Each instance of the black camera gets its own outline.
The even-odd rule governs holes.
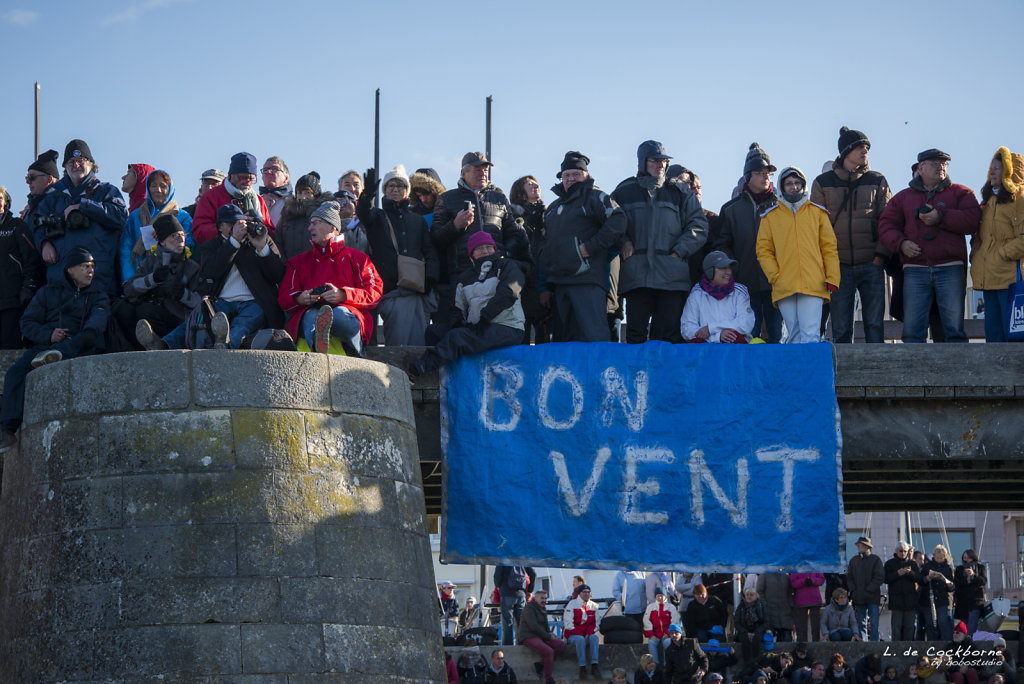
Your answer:
[[[264,236],[267,232],[267,226],[263,223],[261,221],[250,218],[247,222],[247,233],[250,238],[256,238]]]
[[[65,233],[65,222],[63,217],[58,215],[37,215],[35,218],[35,227],[40,228],[44,230],[44,239],[51,241],[64,237]]]
[[[925,203],[918,207],[915,211],[915,217],[919,219],[922,214],[930,213],[933,209],[932,205]]]
[[[89,224],[89,220],[83,212],[79,210],[73,210],[67,217],[66,222],[67,228],[74,230],[78,230],[87,228]]]

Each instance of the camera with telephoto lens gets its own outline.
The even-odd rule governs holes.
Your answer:
[[[58,215],[37,215],[35,218],[35,227],[40,228],[44,230],[44,239],[50,241],[64,237],[65,233],[65,221],[63,217]]]
[[[247,221],[247,233],[250,238],[256,238],[264,236],[267,232],[267,226],[257,218],[251,216]]]
[[[79,210],[73,210],[67,217],[66,222],[67,228],[74,230],[78,230],[86,228],[89,226],[89,220],[83,212]]]

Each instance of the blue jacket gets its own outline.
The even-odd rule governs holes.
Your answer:
[[[613,599],[622,602],[625,591],[625,598],[623,612],[629,614],[640,614],[644,613],[647,605],[646,600],[645,573],[641,571],[619,571],[615,576],[612,589]]]
[[[91,172],[77,187],[73,187],[67,175],[53,185],[54,192],[47,194],[34,212],[35,216],[53,215],[63,218],[65,209],[77,203],[88,221],[87,225],[80,229],[68,228],[63,236],[50,241],[57,253],[56,263],[47,265],[47,281],[52,284],[64,283],[63,265],[68,252],[75,247],[84,247],[95,257],[96,270],[93,287],[97,287],[112,296],[117,296],[119,282],[115,272],[118,237],[127,217],[127,209],[121,193],[115,186],[101,181]],[[32,225],[36,247],[42,252],[42,246],[45,239],[45,230]]]
[[[38,290],[23,314],[20,324],[23,335],[37,347],[47,348],[52,346],[51,336],[55,328],[69,328],[68,340],[77,348],[83,347],[80,340],[81,333],[88,329],[96,335],[90,348],[82,348],[82,353],[94,348],[103,348],[103,339],[110,310],[109,299],[104,291],[96,287],[96,280],[87,288],[78,288],[63,274],[59,282],[52,282]]]
[[[148,250],[136,257],[132,258],[132,249],[141,236],[142,225],[140,215],[141,207],[129,215],[121,235],[119,247],[119,253],[120,283],[125,283],[133,277],[138,267]],[[167,200],[158,208],[150,197],[148,182],[146,188],[146,200],[143,206],[148,209],[151,223],[167,205],[173,201],[175,190],[172,182]],[[194,249],[194,242],[191,229],[192,225],[192,218],[185,210],[179,209],[176,214],[178,220],[184,229],[186,236],[186,246]],[[157,173],[159,169],[150,173]]]

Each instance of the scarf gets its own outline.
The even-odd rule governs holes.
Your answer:
[[[283,186],[272,188],[268,188],[265,186],[259,186],[259,195],[265,195],[269,194],[274,195],[280,198],[286,198],[292,195],[292,183],[288,183]]]
[[[245,205],[244,209],[247,214],[258,217],[262,220],[262,214],[258,200],[259,195],[251,188],[244,192],[236,188],[225,178],[223,182],[223,186],[228,192],[231,197],[243,199]]]
[[[720,301],[728,296],[734,291],[735,284],[735,280],[731,275],[727,284],[722,286],[714,284],[704,274],[699,282],[701,289],[715,299]]]

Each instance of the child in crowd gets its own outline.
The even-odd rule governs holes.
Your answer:
[[[756,249],[758,261],[772,287],[772,300],[784,319],[788,333],[787,343],[819,342],[822,306],[829,300],[830,293],[838,290],[840,275],[837,240],[826,209],[808,201],[809,194],[806,179],[801,169],[789,166],[779,173],[781,191],[778,204],[761,216]]]
[[[693,287],[685,305],[681,319],[681,332],[684,339],[697,343],[745,343],[749,341],[754,321],[754,313],[750,306],[749,296],[746,287],[735,282],[732,268],[739,263],[719,250],[708,254],[703,261],[703,274],[699,282]]]
[[[608,684],[628,684],[627,673],[625,669],[621,668],[614,668],[612,674],[612,679]]]
[[[898,684],[898,676],[896,667],[891,665],[885,668],[881,682],[881,684]]]

